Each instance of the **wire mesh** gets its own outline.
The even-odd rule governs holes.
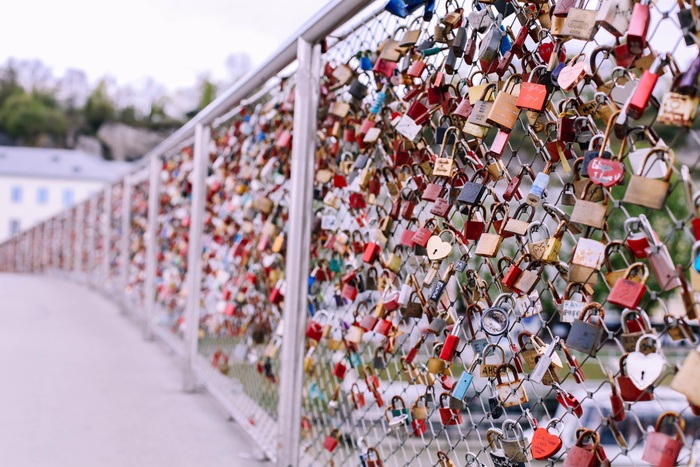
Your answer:
[[[624,44],[601,27],[591,41],[567,40],[562,54],[590,63],[574,92],[554,91],[544,112],[519,114],[510,132],[469,124],[455,111],[458,102],[487,100],[483,85],[494,82],[499,93],[518,93],[518,87],[489,72],[490,62],[448,57],[454,42],[425,43],[449,32],[442,29],[454,16],[466,18],[485,10],[505,28],[511,43],[524,27],[531,28],[510,70],[529,70],[557,53],[540,4],[447,2],[437,2],[432,19],[423,22],[422,9],[404,19],[385,12],[349,22],[349,32],[332,34],[326,41],[318,123],[312,240],[302,426],[304,456],[317,464],[364,465],[380,459],[384,465],[555,465],[572,456],[580,428],[595,431],[601,442],[597,457],[615,465],[644,465],[643,453],[651,435],[647,430],[664,412],[678,413],[685,423],[678,463],[689,463],[700,433],[696,407],[669,386],[696,344],[694,257],[695,185],[700,162],[688,149],[700,145],[696,127],[666,129],[655,121],[655,104],[624,137],[613,136],[610,151],[623,156],[627,183],[602,188],[581,175],[582,158],[643,73],[651,67],[652,53],[625,63]],[[211,128],[203,243],[198,375],[221,392],[266,452],[274,458],[278,404],[285,250],[294,94],[294,73],[272,79],[262,91]],[[107,288],[117,291],[126,266],[126,293],[143,305],[148,182],[134,184],[129,200],[123,198],[124,182],[111,186],[108,210],[103,197],[47,224],[56,238],[39,262],[54,258],[60,270],[86,268],[108,255]],[[180,337],[188,324],[184,321],[193,147],[188,146],[162,161],[157,239],[156,326]],[[673,56],[682,70],[695,55],[681,33],[678,2],[660,1],[650,6],[649,51]],[[675,148],[676,163],[649,165],[641,183],[648,188],[670,171],[660,210],[631,204],[628,190],[653,148]],[[650,391],[635,390],[623,373],[621,356],[634,354],[636,345],[643,355],[661,354],[660,373]],[[642,282],[642,269],[652,270],[637,306],[624,307],[609,298],[625,275]],[[33,247],[26,233],[2,246],[3,268],[26,270]],[[606,343],[589,352],[575,335],[584,325],[578,313],[588,304],[599,317],[595,329]],[[551,426],[562,440],[563,448],[540,460],[531,459],[537,431]],[[666,276],[655,266],[665,249],[691,280],[691,293],[683,295],[675,271]],[[608,206],[597,229],[589,220],[575,221],[586,197],[596,206]],[[122,215],[126,201],[131,209],[128,264],[121,264]],[[471,210],[455,201],[468,183],[485,186]],[[585,249],[616,245],[591,267]],[[413,139],[402,115],[426,117]],[[452,331],[460,339],[456,354],[440,358]],[[435,175],[437,157],[451,159],[449,176]],[[577,116],[571,143],[556,132]],[[394,63],[382,53],[398,46],[410,51]],[[101,217],[109,216],[108,238],[92,231]],[[662,75],[654,98],[659,102],[672,77]],[[481,52],[492,30],[473,33]],[[613,409],[613,398],[622,395],[625,418]],[[652,243],[648,251],[632,250],[640,238]],[[415,62],[425,62],[425,71],[408,76]],[[552,365],[537,366],[551,349]],[[444,73],[445,87],[435,83],[438,72]],[[582,2],[582,8],[598,8],[597,2]],[[34,242],[48,232],[35,229]],[[91,240],[85,249],[78,233]]]
[[[365,56],[376,64],[375,52],[388,37],[401,41],[405,31],[420,28],[419,44],[434,32],[445,15],[462,6],[465,18],[477,5],[455,2],[438,4],[433,20],[425,23],[416,16],[401,20],[384,12],[332,46],[323,60],[336,66],[350,64],[358,80],[368,88],[368,96],[359,104],[349,93],[353,84],[322,94],[321,132],[317,170],[327,169],[347,181],[317,183],[317,214],[322,225],[316,232],[312,251],[316,252],[311,291],[314,321],[325,328],[322,340],[307,339],[305,416],[306,452],[321,463],[364,464],[371,446],[385,465],[468,465],[475,462],[514,465],[488,436],[496,439],[505,419],[523,427],[523,448],[529,445],[534,429],[554,419],[561,420],[564,446],[550,462],[562,461],[576,442],[575,430],[581,426],[598,432],[607,457],[614,465],[641,465],[647,427],[664,411],[678,412],[686,419],[685,446],[678,462],[688,461],[690,444],[699,436],[696,419],[685,397],[667,388],[676,365],[682,362],[695,339],[695,326],[689,335],[668,335],[677,318],[687,315],[677,290],[663,292],[653,277],[646,283],[650,291],[639,307],[647,311],[669,364],[664,367],[653,401],[627,401],[627,419],[616,424],[622,437],[615,437],[609,425],[611,384],[607,372],[620,379],[619,357],[629,349],[618,308],[605,302],[610,290],[604,271],[588,271],[586,296],[578,300],[602,303],[606,312],[602,325],[608,341],[594,357],[572,350],[586,379],[577,383],[574,369],[563,359],[556,386],[531,382],[524,349],[517,340],[528,331],[548,345],[558,336],[563,339],[570,332],[559,311],[568,282],[562,275],[573,259],[571,253],[580,238],[626,241],[631,234],[624,229],[625,220],[644,213],[679,262],[688,257],[692,237],[678,165],[674,167],[668,202],[659,212],[623,203],[624,187],[617,186],[608,192],[611,211],[604,231],[565,232],[559,259],[532,268],[536,282],[531,293],[513,293],[508,331],[494,338],[479,328],[478,316],[500,298],[510,301],[510,290],[502,282],[511,263],[501,257],[517,260],[529,251],[529,242],[511,234],[502,239],[494,259],[477,255],[478,241],[464,239],[469,221],[488,221],[451,206],[443,219],[427,196],[415,203],[412,214],[404,216],[398,207],[416,200],[413,193],[425,192],[425,183],[445,183],[444,177],[427,178],[418,167],[401,167],[399,141],[410,145],[408,163],[421,164],[422,153],[441,154],[433,138],[439,124],[462,125],[461,119],[442,119],[444,109],[438,109],[416,147],[399,136],[388,118],[375,118],[382,135],[375,145],[360,145],[353,134],[368,115],[367,109],[384,89],[392,113],[402,115],[410,104],[401,100],[403,93],[434,77],[435,69],[443,70],[449,49],[445,43],[438,54],[420,57],[429,67],[420,79],[408,79],[409,86],[385,87],[388,80],[362,72],[360,60]],[[544,200],[570,214],[562,188],[573,179],[565,158],[558,165],[547,144],[556,136],[532,131],[532,124],[522,113],[501,157],[487,157],[485,149],[494,147],[494,129],[476,145],[473,137],[460,132],[466,145],[454,164],[472,177],[473,165],[464,158],[476,156],[492,176],[483,214],[490,213],[514,177],[523,178],[520,193],[531,191],[531,183],[519,171],[526,165],[541,173],[550,157],[555,163]],[[473,383],[462,402],[449,398],[459,375],[473,367],[485,342],[501,347],[506,364],[520,360],[517,379],[528,400],[505,409],[500,417],[495,378],[476,366]],[[440,229],[454,232],[452,254],[440,261],[428,261],[426,253],[402,246],[403,232],[425,225],[432,218]],[[444,309],[453,321],[461,317],[470,324],[462,329],[460,351],[449,371],[434,373],[442,367],[434,344],[446,339],[429,333],[429,313],[434,321]],[[681,38],[675,18],[678,5],[660,2],[652,8],[651,47],[683,58]],[[474,73],[487,63],[468,65],[459,57],[453,74],[446,79],[459,90],[478,85]],[[395,297],[412,274],[417,280],[410,306],[389,313],[380,301]],[[591,42],[571,40],[565,46],[571,54],[592,54],[596,48],[611,44],[612,36],[602,29]],[[468,258],[465,272],[449,276],[441,300],[426,302],[447,267]],[[529,222],[547,227],[553,235],[563,215],[539,208]],[[596,134],[605,132],[604,116],[601,111],[585,119]],[[576,93],[589,101],[600,88],[591,78]],[[362,259],[370,242],[381,245],[382,255],[368,263]],[[636,163],[655,145],[638,139],[634,144]],[[521,25],[517,14],[509,14],[502,21],[517,37]],[[369,169],[343,168],[344,160],[354,164],[361,155],[369,155]],[[335,102],[350,103],[351,112],[345,118],[333,113]],[[677,147],[681,137],[696,134],[692,131],[674,133],[668,146]],[[359,195],[368,206],[351,209],[351,197]],[[443,197],[452,206],[450,187],[461,186],[449,179]],[[571,395],[580,403],[581,415],[565,403]],[[571,95],[559,91],[553,95],[554,106]],[[630,266],[617,257],[612,262],[613,271]],[[562,149],[581,155],[585,149],[570,144]],[[526,48],[534,52],[543,46],[528,38]],[[511,219],[520,203],[515,198],[508,204]],[[404,361],[420,345],[413,367]],[[551,108],[544,118],[555,122],[560,115]],[[495,350],[488,358],[487,363],[499,362],[500,350]],[[609,79],[612,67],[601,66],[598,73]],[[697,160],[688,158],[691,173],[697,173]],[[333,88],[331,73],[327,73],[326,91]],[[440,271],[430,280],[425,280],[434,266]],[[377,180],[379,187],[375,195],[368,195]],[[670,31],[662,40],[655,31]],[[522,69],[521,60],[514,59],[515,69]],[[675,27],[663,28],[664,20]],[[495,15],[497,6],[487,6]],[[432,170],[433,156],[426,168]],[[519,433],[510,431],[511,440]]]

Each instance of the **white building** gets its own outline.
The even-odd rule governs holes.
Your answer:
[[[0,146],[0,241],[34,225],[84,200],[107,184],[117,181],[132,169],[132,163],[107,161],[98,156],[73,150]]]

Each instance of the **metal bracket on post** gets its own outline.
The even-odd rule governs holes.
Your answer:
[[[315,142],[321,71],[320,47],[299,37],[297,45],[298,71],[294,115],[294,134],[292,151],[291,176],[292,182],[289,206],[289,228],[286,251],[286,291],[284,307],[284,329],[281,353],[280,387],[285,389],[280,391],[278,409],[279,416],[277,465],[281,467],[298,466],[303,383],[304,331],[308,307],[308,283],[310,256],[314,172]]]
[[[126,299],[126,288],[128,284],[128,275],[130,259],[129,248],[131,219],[132,181],[130,174],[124,180],[122,194],[122,208],[120,250],[121,266],[118,296],[121,303],[123,312],[127,312],[129,305]]]
[[[156,284],[156,264],[158,232],[158,216],[160,208],[160,175],[162,162],[160,157],[152,156],[150,160],[149,177],[149,191],[147,221],[147,228],[145,234],[145,272],[144,295],[145,312],[144,321],[144,337],[149,340],[153,338],[153,333],[151,327],[155,314]]]
[[[193,170],[192,177],[191,219],[189,229],[189,236],[186,287],[187,293],[187,299],[185,311],[185,360],[184,389],[188,392],[194,392],[197,388],[196,372],[194,367],[197,361],[202,274],[202,243],[206,189],[206,178],[209,160],[209,135],[208,128],[198,124],[195,129]]]

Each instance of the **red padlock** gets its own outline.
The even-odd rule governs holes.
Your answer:
[[[600,440],[598,434],[594,431],[586,429],[583,429],[577,440],[575,446],[571,447],[561,467],[598,467],[601,463],[598,457],[597,452],[600,445]],[[592,444],[587,447],[584,447],[584,442],[589,439],[592,440]]]
[[[436,223],[435,219],[428,219],[426,222],[424,227],[419,227],[413,237],[413,240],[415,244],[425,247],[432,236],[435,230]],[[432,228],[430,229],[428,228],[429,224]]]
[[[337,448],[341,434],[340,430],[338,428],[334,428],[330,433],[324,440],[323,444],[323,448],[330,452],[332,452]]]
[[[624,276],[616,281],[608,296],[607,301],[623,308],[636,309],[646,293],[647,288],[645,284],[649,274],[648,268],[642,263],[633,263],[627,270]],[[630,280],[629,278],[634,271],[641,268],[642,270],[642,276],[641,283]]]
[[[387,336],[390,334],[393,329],[393,325],[391,321],[383,318],[378,320],[373,330],[375,332],[382,335]]]
[[[370,242],[366,245],[362,260],[368,264],[372,264],[375,262],[381,251],[381,246],[374,242]],[[427,240],[426,243],[427,245]]]
[[[556,399],[563,407],[567,408],[572,408],[573,413],[579,418],[583,415],[583,409],[579,401],[571,394],[564,390],[559,387],[555,386],[556,392]]]
[[[347,367],[342,362],[338,362],[334,367],[333,372],[334,376],[335,376],[342,380],[345,376],[347,371]]]
[[[358,289],[352,284],[346,282],[343,286],[341,293],[341,297],[342,297],[352,302],[354,301],[358,293]]]
[[[627,115],[634,120],[641,118],[648,103],[659,77],[658,73],[661,68],[668,60],[664,54],[656,58],[649,70],[645,70],[633,93],[631,98],[627,105]]]
[[[616,382],[615,381],[612,372],[608,372],[608,376],[611,386],[611,392],[610,397],[612,416],[613,420],[618,421],[623,421],[626,417],[626,413],[624,407],[624,402],[618,391]]]
[[[641,459],[655,467],[672,467],[676,465],[677,459],[680,452],[684,445],[683,438],[685,423],[684,419],[677,412],[665,412],[659,416],[653,432],[648,433]],[[660,432],[661,426],[666,418],[675,418],[677,421],[677,426],[674,425],[675,437],[671,437]]]
[[[646,35],[650,24],[650,13],[649,0],[643,0],[640,2],[635,4],[630,19],[629,26],[627,32],[627,45],[631,53],[637,55],[641,55],[646,47],[647,43]]]
[[[468,217],[464,225],[464,230],[463,237],[468,240],[478,240],[484,232],[487,224],[485,221],[486,217],[486,212],[485,208],[482,204],[470,206],[466,214]],[[475,211],[480,211],[481,215],[481,220],[475,219]]]
[[[502,273],[501,283],[507,287],[513,290],[515,282],[522,272],[522,270],[519,266],[525,257],[524,254],[516,263],[510,258],[505,256],[499,259],[498,264],[498,271]],[[510,263],[510,267],[503,273],[503,263]]]
[[[452,331],[446,338],[444,342],[440,353],[439,358],[446,361],[451,362],[453,361],[456,355],[457,351],[457,347],[460,341],[459,333],[462,328],[463,317],[461,317],[454,323]]]
[[[444,400],[450,396],[448,392],[444,392],[440,395],[439,402],[439,409],[438,409],[442,425],[444,426],[453,425],[459,425],[463,422],[460,409],[451,409],[448,407],[444,407]]]

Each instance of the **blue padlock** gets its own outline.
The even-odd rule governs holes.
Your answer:
[[[469,372],[465,370],[460,377],[453,390],[451,396],[456,399],[462,400],[466,399],[467,391],[473,380],[473,376]]]
[[[373,64],[368,51],[367,51],[363,53],[362,54],[359,60],[361,69],[366,71],[374,69],[373,68]]]
[[[505,55],[505,53],[511,50],[512,46],[511,40],[507,34],[504,34],[500,44],[500,46],[499,50],[501,55]],[[501,25],[500,27],[503,32],[506,32],[505,26]]]
[[[694,255],[695,256],[694,267],[697,272],[700,272],[700,241],[698,241],[693,244],[692,251],[692,255]]]

